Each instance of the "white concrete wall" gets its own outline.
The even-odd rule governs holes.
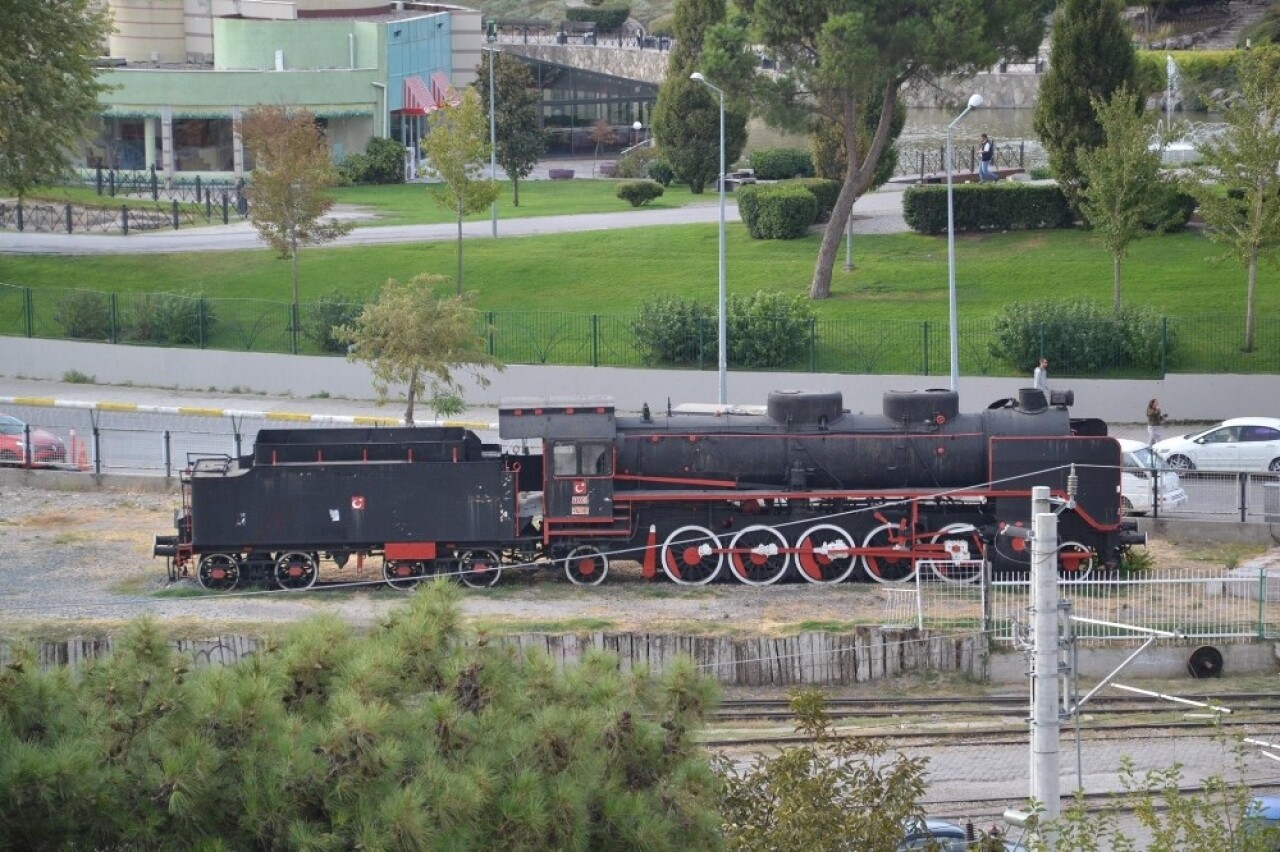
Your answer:
[[[77,370],[104,384],[130,384],[195,390],[230,389],[304,397],[325,393],[335,398],[370,399],[374,397],[368,369],[341,358],[206,350],[174,349],[7,337],[0,337],[0,375],[58,381],[68,370]],[[1159,380],[1050,379],[1052,387],[1076,391],[1075,415],[1129,423],[1143,421],[1147,399],[1158,397],[1173,420],[1216,420],[1240,415],[1280,416],[1280,375],[1175,375]],[[646,402],[656,409],[670,402],[715,402],[717,378],[715,371],[663,370],[515,365],[490,376],[492,383],[487,389],[468,383],[465,397],[471,406],[495,405],[501,397],[553,395],[612,396],[622,410],[636,411]],[[948,376],[894,376],[730,371],[728,378],[729,402],[762,405],[771,389],[841,390],[846,408],[854,412],[879,413],[883,391],[947,387]],[[961,409],[977,411],[995,400],[1015,395],[1031,378],[960,377]]]

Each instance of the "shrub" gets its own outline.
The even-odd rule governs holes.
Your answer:
[[[59,297],[54,312],[54,319],[62,328],[68,338],[88,340],[109,340],[112,336],[112,311],[110,295],[101,292],[86,290],[69,290]]]
[[[602,6],[598,7],[582,6],[565,8],[565,20],[572,22],[595,22],[597,31],[606,32],[613,32],[621,29],[630,15],[630,6]]]
[[[763,180],[783,180],[799,177],[811,177],[815,174],[811,156],[807,150],[794,148],[780,148],[778,149],[764,149],[754,152],[750,158],[750,163],[756,177]]]
[[[354,184],[395,184],[404,182],[404,148],[394,140],[375,136],[368,142],[365,153],[353,153],[348,155],[338,167],[340,182],[347,185]]]
[[[304,338],[309,341],[321,352],[336,353],[347,353],[347,343],[335,339],[333,332],[336,327],[345,325],[353,327],[363,308],[362,302],[352,302],[347,294],[335,289],[302,306],[302,313],[300,319],[300,330]]]
[[[202,345],[217,320],[213,309],[202,297],[163,293],[145,293],[135,295],[125,314],[122,324],[121,338],[125,340],[168,345]]]
[[[649,178],[656,181],[665,187],[669,186],[675,178],[674,171],[668,162],[659,155],[649,165],[648,174]]]
[[[794,239],[805,235],[809,227],[816,221],[818,213],[818,202],[813,193],[802,186],[793,183],[770,186],[755,186],[744,188],[738,195],[739,213],[753,239]]]
[[[815,221],[825,221],[829,219],[843,184],[836,180],[813,177],[799,179],[795,183],[809,191],[814,197],[818,205],[818,211]]]
[[[1064,195],[1057,185],[1031,185],[1019,183],[1002,182],[997,184],[962,184],[953,187],[953,210],[956,231],[1009,230],[1070,227],[1074,224],[1074,218]],[[905,222],[916,232],[930,234],[946,233],[947,228],[946,186],[935,185],[910,186],[904,194],[903,209]]]
[[[635,148],[616,161],[615,176],[621,178],[636,180],[649,178],[651,164],[658,158],[658,153],[654,148]]]
[[[1175,340],[1166,336],[1161,318],[1148,308],[1125,306],[1118,310],[1096,303],[1078,300],[1062,302],[1044,301],[1011,303],[997,318],[990,353],[1017,370],[1028,371],[1043,354],[1059,373],[1080,376],[1097,375],[1109,367],[1133,367],[1152,372],[1160,368],[1162,343],[1172,352]]]
[[[726,300],[727,361],[737,368],[774,369],[797,365],[803,361],[808,351],[813,314],[809,301],[802,296],[761,291],[749,296],[731,296]],[[663,296],[644,304],[631,323],[638,350],[646,364],[664,366],[702,366],[716,363],[718,350],[717,317],[713,305],[678,296]]]
[[[664,192],[663,186],[656,181],[648,180],[637,180],[620,183],[616,190],[616,197],[629,202],[632,207],[638,207],[646,204],[654,199],[662,196]]]
[[[670,38],[675,36],[674,14],[666,14],[653,19],[648,26],[648,34],[657,37],[665,37]]]
[[[1146,229],[1163,233],[1174,233],[1184,229],[1195,211],[1197,203],[1194,197],[1171,183],[1163,182],[1155,212],[1148,216],[1143,223]]]

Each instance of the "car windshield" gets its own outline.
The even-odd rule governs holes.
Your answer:
[[[1149,469],[1159,466],[1164,466],[1163,461],[1157,455],[1153,453],[1149,447],[1144,446],[1131,451],[1128,456],[1133,459],[1137,466]]]
[[[0,434],[9,435],[23,435],[23,423],[15,418],[8,416],[0,415]]]

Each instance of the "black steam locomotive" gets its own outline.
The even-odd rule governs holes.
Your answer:
[[[612,558],[641,562],[645,577],[663,575],[679,585],[702,585],[722,578],[766,586],[790,576],[819,585],[857,579],[902,584],[923,571],[940,581],[969,582],[978,578],[985,558],[998,570],[1028,568],[1030,555],[1024,539],[995,535],[999,526],[1029,524],[1031,487],[1048,486],[1060,510],[1060,569],[1082,577],[1098,565],[1113,565],[1126,545],[1140,539],[1120,518],[1120,449],[1101,421],[1069,418],[1072,393],[1027,389],[976,414],[960,414],[956,392],[934,390],[885,394],[882,415],[851,414],[837,392],[773,392],[764,407],[698,406],[618,417],[611,401],[552,399],[505,401],[499,412],[500,437],[515,451],[486,443],[464,428],[335,428],[262,430],[249,457],[193,457],[182,478],[183,505],[176,519],[177,535],[157,536],[155,555],[168,557],[171,576],[192,570],[205,588],[224,590],[246,581],[302,590],[315,584],[323,557],[340,564],[379,555],[387,583],[406,588],[433,574],[451,574],[473,588],[493,586],[505,566],[544,565],[563,572],[574,584],[593,585],[606,579]]]

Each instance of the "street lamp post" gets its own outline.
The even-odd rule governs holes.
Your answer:
[[[493,45],[497,38],[495,22],[490,20],[487,30],[487,39],[490,45],[489,50],[489,118],[490,140],[491,147],[490,156],[491,181],[496,181],[496,131],[495,108],[495,77],[496,51]],[[492,237],[496,239],[498,235],[498,205],[495,197],[491,207],[492,229]]]
[[[955,268],[953,195],[952,184],[953,159],[952,146],[952,131],[956,124],[962,120],[969,111],[983,105],[983,97],[976,93],[970,96],[966,109],[948,125],[946,141],[947,211],[948,219],[949,315],[950,370],[950,390],[958,391],[959,372],[958,359],[958,315]]]
[[[718,293],[718,402],[722,405],[727,404],[727,354],[726,321],[725,236],[725,185],[726,163],[724,96],[723,90],[708,82],[701,72],[693,72],[689,77],[717,93],[719,100],[719,172],[718,176],[719,192]]]
[[[633,147],[639,145],[641,140],[640,134],[643,126],[642,124],[638,119],[632,123],[633,134],[632,143]]]

